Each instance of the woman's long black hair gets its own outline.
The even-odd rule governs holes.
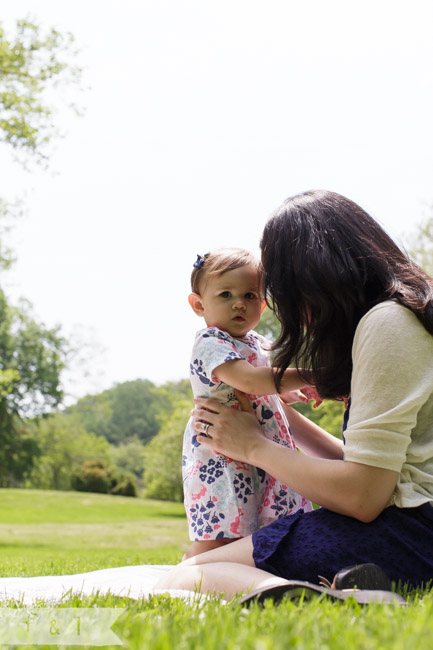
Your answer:
[[[322,398],[336,398],[349,395],[352,370],[351,350],[356,327],[364,314],[375,305],[392,298],[412,311],[433,336],[433,280],[404,254],[376,221],[355,203],[336,193],[316,190],[303,193],[288,199],[278,208],[265,226],[261,242],[262,256],[268,298],[282,326],[281,334],[273,347],[278,351],[273,364],[280,370],[277,376],[278,383],[285,369],[291,365],[312,370],[315,383]]]

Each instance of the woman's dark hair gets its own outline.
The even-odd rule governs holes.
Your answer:
[[[352,370],[351,349],[356,328],[363,315],[376,304],[392,298],[415,313],[427,331],[433,335],[433,280],[403,253],[377,222],[355,203],[337,193],[316,190],[303,193],[288,199],[274,213],[265,227],[261,242],[262,255],[268,299],[282,326],[281,334],[273,346],[277,350],[274,365],[279,368],[277,379],[278,384],[285,369],[291,365],[312,370],[315,383],[322,398],[336,398],[349,395]]]

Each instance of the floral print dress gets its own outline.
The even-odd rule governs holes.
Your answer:
[[[309,512],[312,508],[310,502],[260,469],[231,459],[199,444],[190,420],[185,430],[183,449],[183,472],[184,500],[191,541],[244,537],[284,515],[290,514],[301,508]],[[226,362],[236,359],[243,359],[254,366],[268,366],[270,343],[252,330],[242,339],[236,339],[218,328],[212,327],[201,330],[197,333],[192,353],[190,368],[190,378],[194,396],[212,397],[234,408],[240,407],[232,387],[218,380],[213,374],[214,369]],[[291,435],[287,420],[276,395],[257,396],[249,395],[250,402],[267,438],[295,451],[295,445]]]

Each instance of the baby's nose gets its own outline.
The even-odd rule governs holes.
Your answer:
[[[245,309],[245,300],[241,297],[236,298],[233,303],[233,308],[236,309]]]

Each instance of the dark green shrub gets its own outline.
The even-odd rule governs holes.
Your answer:
[[[110,475],[110,469],[99,462],[85,462],[81,468],[72,476],[71,483],[73,489],[77,491],[101,493],[106,494],[110,491],[111,478]]]
[[[120,478],[119,482],[116,483],[111,489],[111,494],[116,495],[134,497],[137,495],[135,481],[134,483],[133,477],[125,476]]]
[[[128,473],[120,473],[100,462],[92,462],[86,461],[77,473],[73,475],[71,483],[74,490],[79,491],[118,495],[125,496],[136,496],[136,488],[133,475]]]

